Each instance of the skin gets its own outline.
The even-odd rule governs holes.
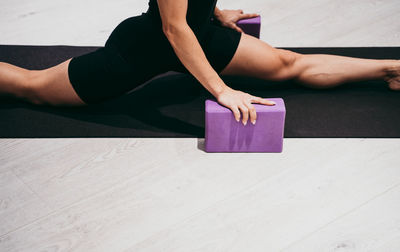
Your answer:
[[[378,79],[387,78],[387,69],[397,69],[400,65],[400,60],[374,60],[360,59],[331,55],[303,55],[286,50],[276,49],[262,41],[243,33],[237,50],[233,58],[226,68],[219,74],[224,75],[243,75],[272,80],[279,80],[294,79],[310,87],[323,88],[335,86],[346,82],[367,79]],[[216,97],[218,102],[232,110],[236,120],[240,121],[240,111],[242,115],[242,122],[245,126],[250,116],[250,121],[255,124],[257,116],[253,103],[268,105],[274,105],[271,101],[229,88],[213,69],[207,60],[195,36],[186,21],[187,0],[158,0],[163,29],[176,54],[187,69],[206,89]],[[240,19],[257,16],[257,14],[244,14],[242,10],[220,10],[215,7],[215,17],[219,19],[224,26],[241,31],[235,24]]]
[[[273,48],[268,44],[261,40],[243,33],[237,49],[230,63],[219,74],[212,68],[205,55],[193,32],[186,22],[187,0],[158,0],[159,7],[163,25],[163,31],[181,62],[188,70],[217,100],[220,104],[230,109],[238,123],[242,115],[242,122],[245,126],[248,120],[255,124],[257,115],[252,102],[267,105],[273,105],[271,101],[228,87],[219,76],[222,75],[239,75],[253,77],[268,80],[286,80],[291,79],[302,85],[313,88],[322,89],[334,87],[352,81],[379,79],[385,80],[391,90],[400,90],[400,61],[391,59],[383,60],[364,59],[324,54],[315,54],[303,55],[287,50]],[[37,105],[68,106],[85,106],[86,104],[82,101],[73,88],[68,77],[68,65],[71,59],[50,68],[41,70],[29,70],[6,63],[0,61],[0,95],[13,96]],[[258,14],[244,14],[242,10],[220,10],[215,7],[215,17],[219,19],[222,25],[243,32],[235,25],[238,20],[255,16]]]
[[[259,16],[259,14],[253,13],[244,14],[242,9],[236,10],[221,10],[217,7],[215,7],[214,14],[214,16],[222,23],[220,24],[229,28],[234,29],[239,32],[243,32],[243,31],[240,27],[236,25],[236,22],[242,19],[254,18],[255,17]]]
[[[244,124],[247,123],[248,114],[250,113],[252,119],[252,123],[255,124],[256,116],[255,108],[250,102],[254,102],[267,105],[274,105],[274,103],[265,99],[247,94],[247,93],[229,88],[214,70],[208,61],[195,35],[189,26],[186,21],[187,5],[187,0],[159,0],[158,3],[164,33],[171,44],[176,54],[186,68],[208,91],[216,97],[219,103],[229,108],[233,111],[236,120],[239,122],[240,118],[239,108],[243,114]],[[229,11],[225,12],[216,10],[216,17],[220,19],[224,24],[239,29],[234,23],[240,17],[235,13]],[[254,14],[244,16],[254,16]]]

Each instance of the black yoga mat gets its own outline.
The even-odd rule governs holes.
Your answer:
[[[193,76],[175,72],[169,72],[164,75],[156,77],[127,94],[100,104],[70,108],[32,105],[28,103],[7,97],[0,97],[0,138],[93,137],[204,137],[205,107],[205,99],[213,97]],[[319,90],[302,87],[290,81],[276,82],[246,77],[230,76],[222,76],[225,83],[235,89],[266,98],[280,97],[284,99],[286,106],[285,138],[296,137],[356,137],[387,138],[400,137],[400,92],[390,91],[384,81],[366,81],[346,84],[330,90]],[[6,62],[30,69],[41,69],[53,66],[69,58],[93,51],[98,47],[54,46],[32,46],[0,45],[0,61]],[[283,48],[305,54],[322,53],[364,58],[385,59],[400,59],[400,47],[376,47],[326,48]]]

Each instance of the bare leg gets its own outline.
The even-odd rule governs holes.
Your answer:
[[[238,75],[249,76],[269,80],[284,80],[293,79],[302,85],[314,88],[328,88],[337,86],[348,82],[365,80],[380,79],[387,81],[391,89],[396,90],[400,89],[400,60],[381,60],[365,59],[333,55],[319,54],[304,55],[287,50],[273,48],[263,41],[243,33],[237,50],[231,61],[220,74],[225,75]]]
[[[27,83],[29,77],[30,71],[26,69],[15,66],[4,62],[0,62],[0,94],[4,96],[13,96],[21,98],[25,97],[25,90],[24,84]]]
[[[319,54],[312,54],[310,55],[303,55],[296,60],[292,67],[292,71],[298,73],[295,79],[300,83],[306,86],[314,88],[331,88],[345,83],[366,80],[385,80],[389,83],[389,87],[393,89],[400,89],[399,80],[400,60],[385,60],[365,59],[333,55]]]
[[[70,106],[75,106],[86,105],[77,94],[70,83],[68,73],[68,66],[71,59],[70,59],[48,69],[40,70],[29,70],[15,66],[11,64],[0,62],[0,95],[7,96],[13,96],[31,103],[39,105]]]

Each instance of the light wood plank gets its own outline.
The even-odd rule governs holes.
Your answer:
[[[189,159],[173,157],[167,150],[173,148],[165,148],[172,160],[179,160],[174,164],[168,163],[121,183],[30,224],[3,237],[3,248],[13,251],[23,251],[28,249],[43,250],[56,246],[63,250],[83,251],[88,250],[105,251],[130,249],[134,251],[185,251],[199,249],[206,251],[222,250],[241,251],[246,248],[252,251],[261,251],[279,249],[315,230],[382,192],[400,181],[400,173],[395,162],[398,158],[400,148],[400,141],[378,140],[333,139],[327,143],[325,139],[311,139],[307,140],[285,139],[285,153],[281,155],[269,155],[253,153],[241,155],[224,154],[210,155],[197,150],[198,155],[192,153]],[[175,139],[165,139],[164,146],[186,146]],[[375,148],[379,148],[366,159],[354,159]],[[297,152],[302,149],[308,149],[307,154]],[[32,237],[33,240],[26,241],[21,237]],[[333,156],[328,150],[333,151],[337,154]],[[192,148],[197,144],[191,141]],[[191,139],[180,139],[185,142]]]
[[[53,210],[45,202],[26,185],[15,176],[11,171],[10,171],[0,173],[0,237],[5,234],[17,229],[24,225],[49,214]],[[1,241],[0,243],[0,249],[1,247]]]
[[[320,151],[309,150],[309,155],[304,155],[304,161],[295,166],[288,168],[281,173],[207,209],[157,233],[140,243],[131,247],[128,251],[279,251],[294,241],[301,240],[305,234],[312,232],[355,209],[385,192],[389,189],[400,184],[400,172],[398,164],[398,156],[391,156],[393,148],[400,149],[398,143],[391,145],[385,142],[376,141],[374,145],[379,150],[362,158],[354,159],[350,158],[368,152],[366,145],[353,142],[349,140],[343,140],[343,144],[332,153],[328,153],[327,149],[332,150],[332,146],[321,147]],[[400,230],[389,229],[390,236],[400,236]],[[307,249],[298,251],[307,251],[314,248],[308,245]]]
[[[30,171],[32,162],[40,162],[40,157],[62,152],[65,147],[74,143],[74,139],[68,139],[66,138],[55,142],[50,139],[27,139],[25,142],[25,139],[1,139],[0,150],[0,173],[13,170],[24,169],[30,172],[35,172],[35,170]]]
[[[161,227],[165,227],[181,219],[194,214],[201,209],[217,202],[237,191],[242,190],[257,182],[263,177],[270,176],[281,171],[283,166],[279,165],[269,167],[261,166],[246,169],[246,174],[239,173],[247,164],[244,153],[233,155],[216,153],[213,156],[196,149],[197,139],[140,139],[140,141],[147,143],[147,147],[137,145],[137,150],[152,147],[154,152],[151,160],[156,163],[145,166],[144,157],[140,163],[137,157],[130,155],[130,161],[139,164],[134,167],[123,164],[117,164],[121,159],[115,160],[113,166],[102,166],[106,170],[112,170],[119,166],[126,171],[144,167],[139,174],[124,182],[120,181],[113,187],[104,189],[104,192],[88,196],[87,200],[76,203],[62,210],[62,214],[57,213],[23,227],[20,232],[29,232],[24,234],[10,234],[17,241],[5,243],[5,248],[15,250],[26,249],[34,247],[43,249],[54,242],[48,233],[57,233],[61,239],[73,239],[69,242],[74,245],[74,232],[64,231],[74,226],[81,230],[91,221],[102,228],[101,233],[90,230],[84,240],[77,241],[76,247],[83,250],[92,248],[93,244],[102,239],[110,247],[125,243],[115,243],[103,236],[119,234],[115,239],[134,242],[139,241]],[[262,161],[267,159],[271,162],[273,160],[282,161],[286,159],[281,155],[254,153],[253,159]],[[52,188],[54,194],[65,194],[60,198],[67,199],[64,191],[70,191],[70,187],[82,188],[79,183],[71,183],[62,188]],[[25,236],[31,236],[42,240],[36,244],[17,239]],[[155,146],[162,146],[162,153],[154,160]],[[77,218],[67,226],[61,225],[72,215]],[[82,192],[89,191],[94,183],[89,180]],[[74,174],[74,181],[79,180],[79,176],[85,176],[83,172]],[[220,165],[230,161],[234,162],[228,168]],[[104,177],[97,176],[100,185]],[[288,159],[287,162],[296,162],[296,159]],[[71,193],[72,196],[81,197],[76,193]],[[40,194],[47,193],[44,189]]]
[[[379,252],[383,251],[388,252],[395,252],[399,251],[400,243],[400,218],[399,214],[400,210],[400,186],[396,186],[383,194],[382,196],[368,202],[364,205],[324,227],[315,231],[304,239],[296,243],[292,244],[282,251],[317,251],[321,252],[328,251],[360,251]]]

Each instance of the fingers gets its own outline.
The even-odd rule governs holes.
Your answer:
[[[237,122],[239,122],[240,118],[240,112],[238,108],[236,107],[235,107],[231,108],[231,109]]]
[[[271,106],[276,105],[276,103],[260,97],[252,96],[249,100],[245,100],[243,104],[238,106],[243,115],[242,122],[245,126],[250,116],[250,121],[253,125],[254,124],[256,123],[257,115],[255,107],[251,104],[253,102]],[[237,115],[235,115],[235,118],[237,118]],[[239,113],[239,117],[240,119],[240,115]]]
[[[253,96],[252,99],[253,102],[260,103],[260,104],[272,106],[276,104],[275,102],[271,101],[267,100],[269,99],[260,98],[262,97],[257,97]]]
[[[233,24],[233,28],[239,32],[243,33],[243,30],[235,24]]]
[[[231,23],[230,27],[233,29],[234,29],[239,32],[243,32],[243,30],[234,23]]]
[[[231,109],[235,118],[238,123],[242,113],[242,121],[243,125],[246,125],[249,119],[252,124],[256,124],[257,115],[256,110],[252,103],[258,103],[271,106],[276,104],[275,102],[259,97],[248,94],[241,91],[232,90],[218,97],[218,102]]]
[[[253,18],[259,16],[259,14],[253,13],[249,14],[249,13],[245,14],[242,14],[240,18],[240,19],[244,19]]]
[[[249,112],[248,108],[243,104],[238,106],[242,113],[242,118],[243,116],[242,122],[244,126],[245,124],[246,126],[247,122],[249,116],[248,112]]]
[[[246,125],[250,116],[250,122],[253,124],[255,124],[256,120],[256,112],[255,107],[249,102],[247,102],[243,104],[238,106],[240,110],[242,113],[242,121],[243,125]]]
[[[254,18],[255,17],[259,16],[259,14],[253,13],[247,14],[243,14],[243,10],[238,10],[240,14],[240,16],[238,20],[236,22],[242,19]],[[242,33],[244,31],[234,22],[230,24],[230,28],[235,29],[237,31]]]
[[[255,124],[257,115],[256,112],[255,108],[251,103],[250,101],[246,102],[245,103],[246,107],[247,106],[250,118],[250,122],[253,124]]]

